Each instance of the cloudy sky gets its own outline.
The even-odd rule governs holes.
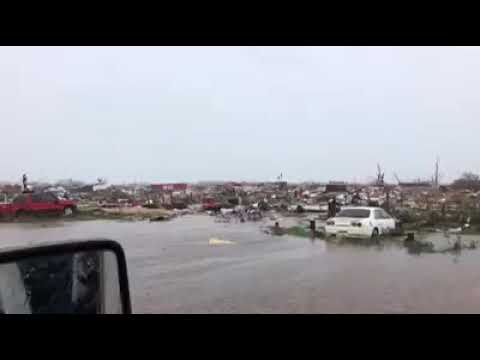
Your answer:
[[[390,47],[104,47],[5,47],[0,49],[0,180],[19,180],[22,173],[27,172],[32,179],[50,180],[72,178],[89,181],[104,176],[111,182],[148,181],[161,182],[211,180],[272,180],[282,172],[289,181],[367,180],[375,175],[377,161],[385,168],[387,181],[393,181],[394,171],[404,180],[431,177],[436,156],[439,155],[443,180],[452,180],[464,170],[480,172],[480,161],[477,155],[477,139],[480,133],[480,48]]]

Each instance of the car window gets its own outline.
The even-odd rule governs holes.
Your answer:
[[[43,202],[42,199],[42,198],[41,194],[33,194],[32,197],[32,202]]]
[[[392,218],[386,211],[382,210],[381,209],[381,214],[384,219],[390,219]]]
[[[383,216],[381,211],[379,210],[374,210],[374,218],[377,219],[383,219]]]
[[[369,218],[370,216],[370,210],[366,209],[345,209],[340,211],[337,215],[337,217],[342,217],[361,218]]]
[[[24,195],[19,195],[13,200],[13,204],[24,204],[26,201],[26,196]]]
[[[33,202],[42,203],[52,203],[56,200],[55,199],[50,193],[40,193],[36,194],[33,194],[32,196],[32,200]]]
[[[50,193],[45,193],[44,196],[45,201],[48,202],[54,202],[58,199],[57,198],[54,194]]]

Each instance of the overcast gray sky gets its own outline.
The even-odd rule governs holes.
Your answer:
[[[161,182],[211,180],[273,180],[281,171],[289,181],[365,180],[375,175],[377,161],[385,168],[387,181],[393,181],[393,172],[406,179],[432,176],[435,157],[439,156],[443,180],[452,180],[464,170],[480,171],[477,149],[480,126],[480,48],[433,47],[123,47],[0,47],[0,180],[19,180],[25,170],[32,179],[51,180],[73,178],[90,181],[102,176],[113,182],[146,181]]]

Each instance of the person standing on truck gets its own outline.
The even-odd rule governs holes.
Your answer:
[[[24,190],[25,193],[28,190],[27,185],[27,175],[25,174],[23,174],[22,179]]]

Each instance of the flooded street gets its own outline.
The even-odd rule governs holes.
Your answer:
[[[480,250],[466,250],[456,253],[411,255],[401,244],[389,243],[377,246],[361,246],[353,244],[340,244],[287,236],[275,237],[262,232],[258,223],[215,223],[212,217],[196,215],[180,217],[168,222],[70,221],[54,221],[0,224],[0,241],[2,246],[71,239],[108,238],[119,241],[124,247],[127,258],[133,307],[135,313],[438,313],[471,313],[480,311]],[[208,245],[211,237],[229,241],[233,244]]]

